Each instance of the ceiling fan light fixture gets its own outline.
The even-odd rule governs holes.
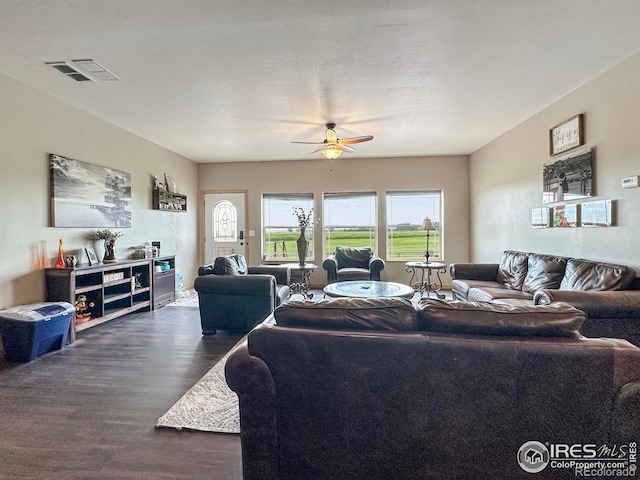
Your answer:
[[[337,158],[341,155],[342,151],[341,149],[336,146],[327,146],[326,148],[322,149],[322,153],[327,159],[332,160]]]

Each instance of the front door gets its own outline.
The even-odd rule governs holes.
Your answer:
[[[232,254],[240,254],[246,256],[246,217],[245,213],[246,197],[246,192],[217,192],[204,194],[204,227],[205,231],[204,240],[205,264],[213,263],[216,257]]]

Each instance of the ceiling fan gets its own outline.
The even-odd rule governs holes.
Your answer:
[[[325,157],[331,160],[337,158],[343,152],[351,153],[355,151],[355,148],[351,147],[350,144],[360,143],[372,140],[374,137],[370,135],[346,138],[347,139],[338,139],[335,131],[336,123],[327,123],[326,126],[327,130],[325,140],[320,142],[305,142],[293,141],[290,143],[313,144],[323,145],[324,146],[309,153],[312,154],[321,151]]]

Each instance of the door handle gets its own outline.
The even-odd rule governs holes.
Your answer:
[[[244,231],[240,230],[242,231],[239,231],[239,239],[242,240],[244,239]]]

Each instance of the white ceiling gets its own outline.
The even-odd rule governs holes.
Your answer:
[[[374,135],[372,142],[355,145],[358,152],[341,157],[370,157],[469,154],[589,80],[640,49],[640,0],[371,0],[365,1],[245,0],[0,0],[0,72],[198,162],[309,159],[314,146],[290,144],[290,140],[324,140],[325,122],[336,122],[338,136]],[[46,61],[92,58],[122,79],[119,83],[76,82],[45,65]]]

